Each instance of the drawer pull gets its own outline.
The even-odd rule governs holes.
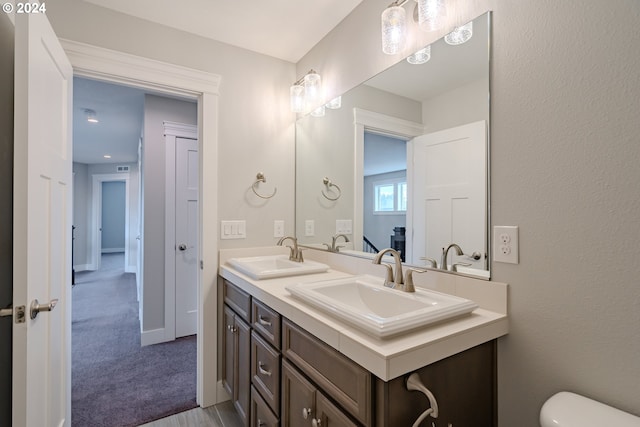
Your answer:
[[[261,375],[271,376],[273,374],[269,371],[264,369],[265,364],[263,362],[259,361],[258,364],[258,369]]]
[[[312,426],[315,427],[321,427],[321,420],[319,419],[314,419],[316,418],[312,419]]]
[[[311,415],[312,411],[312,409],[310,408],[303,408],[302,413],[303,419],[308,419],[309,415]]]
[[[260,315],[258,319],[258,320],[261,325],[268,326],[272,326],[272,322],[264,317]]]

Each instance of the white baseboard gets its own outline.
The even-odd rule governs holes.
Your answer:
[[[114,253],[125,252],[125,248],[102,248],[101,251],[101,253]]]
[[[128,273],[137,273],[137,269],[136,266],[126,266],[125,268],[125,272]]]
[[[92,270],[91,268],[91,264],[83,264],[81,265],[74,265],[73,269],[77,272]]]
[[[156,329],[147,331],[141,331],[141,346],[144,346],[156,344],[164,342],[167,342],[165,335],[165,329],[163,328]]]

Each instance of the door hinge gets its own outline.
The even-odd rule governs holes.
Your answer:
[[[203,260],[200,260],[200,268],[202,271],[204,267],[203,264]]]

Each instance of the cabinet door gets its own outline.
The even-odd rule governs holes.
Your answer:
[[[234,404],[245,426],[249,426],[250,396],[250,388],[251,338],[250,326],[238,317],[235,317],[235,333],[237,341],[237,352],[236,356],[237,364],[237,369],[235,373],[237,379],[236,386],[236,393],[234,397]]]
[[[251,386],[251,427],[279,427],[279,420],[273,413],[267,404],[262,398],[255,388]]]
[[[312,418],[315,416],[315,406],[316,390],[314,386],[310,383],[291,365],[287,362],[283,360],[282,365],[282,404],[281,413],[282,427],[310,427]]]
[[[236,343],[235,334],[233,330],[235,322],[235,316],[233,311],[225,305],[224,310],[223,330],[224,338],[222,342],[223,346],[223,357],[222,382],[224,387],[232,398],[233,400],[236,386],[234,385],[235,379],[234,371],[236,370],[235,355],[236,352],[235,347]]]
[[[321,393],[317,393],[316,398],[316,420],[320,420],[320,422],[315,424],[319,427],[359,427],[349,417],[330,401]]]

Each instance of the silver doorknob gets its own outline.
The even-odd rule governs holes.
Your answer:
[[[58,299],[52,299],[49,303],[43,304],[39,304],[38,300],[35,298],[31,304],[30,311],[30,317],[32,320],[35,319],[40,312],[49,312],[53,310],[58,302]]]
[[[185,244],[180,244],[178,247],[179,250],[181,251],[185,251],[187,249],[187,245]]]

